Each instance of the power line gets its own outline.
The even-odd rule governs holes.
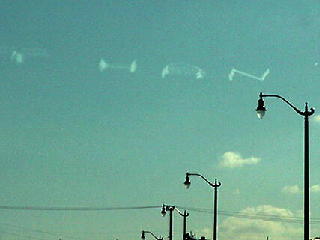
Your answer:
[[[142,206],[122,207],[49,207],[29,206],[0,206],[0,210],[22,210],[41,211],[103,211],[122,210],[135,210],[144,209],[161,208],[161,205],[157,206]]]
[[[115,207],[54,207],[48,206],[50,207],[30,206],[0,206],[0,210],[12,210],[35,211],[106,211],[129,210],[135,210],[150,209],[161,208],[161,205],[151,205],[149,206],[137,206]],[[218,211],[219,215],[234,217],[238,218],[257,219],[268,221],[276,221],[292,223],[303,223],[303,218],[295,217],[283,217],[278,215],[262,214],[248,214],[240,212],[222,211]],[[197,212],[208,214],[213,214],[212,209],[208,209],[192,207],[176,206],[176,207],[187,210]],[[320,223],[320,218],[311,218],[310,224]]]

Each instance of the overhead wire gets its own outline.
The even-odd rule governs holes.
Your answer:
[[[14,210],[37,211],[106,211],[129,210],[134,210],[151,209],[160,208],[163,206],[161,205],[137,206],[113,207],[55,207],[49,206],[45,207],[37,206],[4,206],[0,206],[0,210]],[[292,223],[303,223],[303,218],[297,217],[283,216],[268,214],[261,214],[263,213],[255,214],[249,214],[241,212],[235,212],[219,210],[221,211],[218,211],[219,215],[234,217],[238,218],[257,219],[268,221],[278,221]],[[213,209],[198,208],[194,207],[176,206],[178,208],[196,212],[208,214],[213,214]],[[320,223],[320,218],[311,218],[309,223],[313,224]]]
[[[163,205],[150,205],[146,206],[136,206],[114,207],[53,207],[25,206],[0,206],[0,210],[14,210],[21,211],[19,210],[40,211],[107,211],[130,210],[137,210],[161,208]],[[262,213],[252,214],[234,211],[227,211],[221,210],[217,212],[219,215],[232,217],[237,218],[256,219],[254,220],[272,221],[289,223],[296,224],[302,224],[305,220],[301,217],[282,216],[271,214],[266,214]],[[27,230],[30,234],[34,235],[35,233],[46,234],[57,237],[62,234],[68,239],[75,239],[75,237],[67,236],[62,233],[52,232],[36,229],[30,229],[12,224],[4,223],[0,223],[3,225],[11,226],[11,227],[23,229],[25,231]],[[48,240],[48,238],[44,236],[40,237],[36,236],[26,235],[19,232],[9,230],[0,230],[0,232],[5,234],[14,235],[20,238],[24,237],[25,238],[40,240]],[[214,214],[212,209],[192,207],[182,206],[177,206],[175,207],[193,212],[196,212],[206,214]],[[320,224],[320,218],[310,218],[310,224]]]
[[[49,207],[29,206],[0,206],[0,210],[25,210],[44,211],[103,211],[122,210],[135,210],[146,209],[159,208],[162,206],[139,206],[119,207]]]

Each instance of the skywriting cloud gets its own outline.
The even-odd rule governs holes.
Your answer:
[[[238,153],[234,152],[226,152],[222,155],[221,159],[220,164],[222,167],[231,168],[241,167],[245,165],[251,165],[259,163],[261,159],[256,157],[244,158]]]
[[[23,54],[16,51],[13,51],[11,56],[11,60],[17,64],[22,64],[24,62],[24,58],[25,58]]]

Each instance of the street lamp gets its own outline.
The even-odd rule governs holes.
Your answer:
[[[283,97],[279,95],[270,95],[262,94],[260,91],[259,97],[257,109],[256,109],[258,117],[261,119],[264,116],[266,109],[264,106],[264,102],[263,98],[267,97],[271,97],[278,98],[282,100],[286,103],[296,112],[300,115],[304,116],[304,172],[304,240],[309,240],[309,184],[309,116],[310,116],[315,112],[314,108],[310,108],[310,111],[306,102],[305,104],[305,110],[303,111],[300,110]]]
[[[141,239],[144,240],[145,240],[145,233],[149,233],[150,234],[157,240],[163,240],[163,238],[162,237],[158,237],[153,233],[150,231],[146,231],[142,230]]]
[[[208,184],[212,187],[214,188],[214,193],[213,210],[214,210],[213,217],[213,240],[217,240],[217,188],[221,186],[221,184],[219,181],[218,184],[216,178],[214,182],[215,183],[213,183],[209,181],[203,176],[201,174],[195,173],[188,173],[187,171],[185,178],[184,186],[185,184],[186,188],[189,188],[191,184],[189,176],[197,176],[201,178]]]
[[[172,240],[173,222],[173,214],[172,214],[174,210],[178,212],[180,216],[184,217],[183,218],[183,233],[182,240],[185,240],[186,238],[186,219],[189,215],[189,213],[187,213],[185,209],[183,213],[180,210],[174,206],[171,206],[163,204],[161,212],[162,216],[165,216],[167,211],[169,211],[170,215],[169,228],[169,240]]]

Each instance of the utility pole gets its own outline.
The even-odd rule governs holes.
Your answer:
[[[162,216],[165,216],[167,211],[169,211],[169,234],[168,239],[170,240],[174,239],[172,238],[173,234],[173,211],[175,210],[175,206],[170,206],[163,204],[161,212]]]
[[[186,240],[186,220],[189,215],[186,211],[185,209],[183,215],[180,216],[183,216],[183,236],[182,240]]]
[[[213,228],[213,240],[217,240],[217,197],[218,199],[217,189],[221,184],[222,183],[217,184],[217,181],[216,178],[213,186],[214,190],[214,211]]]
[[[213,219],[213,240],[217,240],[217,203],[218,193],[217,188],[221,186],[221,183],[219,182],[215,179],[214,183],[211,182],[206,179],[205,177],[198,173],[191,173],[187,172],[184,184],[188,189],[191,184],[190,180],[190,176],[197,176],[201,178],[214,189],[213,194],[213,212],[214,210]]]
[[[310,222],[310,218],[309,214],[310,208],[310,200],[309,191],[310,193],[309,184],[310,183],[309,170],[309,117],[314,114],[315,110],[311,107],[309,111],[308,103],[305,103],[305,107],[304,112],[300,110],[283,97],[279,95],[271,94],[265,94],[259,93],[258,105],[256,110],[259,118],[262,119],[266,111],[263,98],[269,97],[278,98],[280,99],[290,106],[295,112],[304,117],[304,174],[304,240],[309,240],[310,234],[310,227],[309,229]]]
[[[169,234],[168,238],[169,240],[173,240],[173,212],[176,210],[179,214],[179,215],[183,217],[183,229],[182,240],[186,240],[187,236],[186,230],[187,226],[187,218],[189,215],[185,209],[183,213],[180,210],[174,206],[171,206],[163,204],[161,213],[163,217],[164,216],[165,216],[167,211],[169,211]]]
[[[169,208],[168,206],[169,214],[169,220],[170,218],[169,223],[169,240],[172,240],[173,238],[173,212],[175,208],[175,206],[170,206]]]

